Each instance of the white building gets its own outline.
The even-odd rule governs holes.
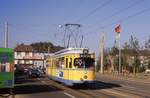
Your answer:
[[[33,60],[31,59],[33,56],[33,48],[32,47],[28,45],[25,45],[21,44],[23,45],[18,45],[14,50],[15,64],[16,65],[17,65],[22,68],[25,68],[33,65]]]
[[[45,63],[44,53],[34,53],[34,54],[33,58],[34,56],[33,60],[34,58],[33,63],[34,66],[40,68],[38,67],[45,68],[46,66],[46,61]]]
[[[28,68],[32,66],[33,67],[38,67],[45,68],[46,66],[46,58],[48,54],[44,53],[40,53],[34,52],[33,48],[31,47],[33,46],[27,45],[19,45],[14,49],[15,53],[14,51],[15,61],[15,65],[18,65],[20,69],[21,68],[24,68],[22,69],[27,68]]]

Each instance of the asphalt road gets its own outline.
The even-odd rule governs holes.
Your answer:
[[[16,80],[16,85],[14,89],[14,95],[8,96],[8,94],[7,90],[0,90],[0,95],[4,95],[9,97],[3,97],[1,96],[0,98],[150,98],[150,83],[144,83],[136,81],[130,80],[115,79],[110,77],[106,77],[101,75],[97,75],[99,76],[96,76],[96,81],[93,83],[88,85],[86,84],[82,85],[78,85],[71,87],[64,86],[63,84],[50,80],[45,77],[41,78],[31,78],[21,77]]]
[[[96,78],[97,81],[100,81],[105,83],[116,84],[120,86],[121,87],[113,87],[111,90],[117,91],[124,94],[125,95],[134,95],[140,98],[150,98],[150,80],[149,82],[142,80],[144,81],[139,81],[132,79],[131,79],[115,78],[107,76],[107,77],[104,75],[97,75]],[[109,86],[108,84],[107,86]]]
[[[54,85],[48,84],[43,80],[46,78],[28,78],[25,76],[20,76],[20,77],[16,79],[16,83],[14,88],[13,90],[13,94],[11,94],[9,93],[9,89],[1,89],[0,92],[0,98],[72,98],[75,97],[70,94],[66,92],[59,88],[52,86]]]

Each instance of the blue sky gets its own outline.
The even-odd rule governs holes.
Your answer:
[[[121,23],[121,40],[122,44],[127,41],[128,41],[130,36],[132,35],[136,36],[139,40],[142,45],[145,42],[150,34],[150,0],[0,0],[0,46],[4,46],[4,24],[6,20],[9,24],[9,47],[15,47],[17,43],[22,43],[29,44],[33,42],[46,41],[50,41],[57,45],[62,45],[62,41],[64,32],[64,28],[59,28],[59,25],[63,25],[69,23],[81,24],[83,26],[79,29],[81,30],[81,35],[84,35],[83,47],[88,47],[97,53],[99,49],[99,33],[104,31],[105,35],[105,47],[109,47],[113,46],[116,35],[114,31],[115,26]],[[149,9],[144,12],[137,15],[136,13],[140,12],[145,9]],[[135,17],[125,18],[132,15]],[[100,28],[104,26],[104,29]],[[87,14],[92,13],[89,15]]]

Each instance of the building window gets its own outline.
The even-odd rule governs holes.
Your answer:
[[[17,64],[21,64],[21,60],[20,62],[18,59]]]
[[[29,52],[26,52],[25,55],[28,56],[29,56]]]
[[[21,52],[17,52],[17,56],[20,56],[21,54]]]

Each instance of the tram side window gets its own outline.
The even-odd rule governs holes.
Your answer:
[[[64,57],[62,57],[58,59],[59,61],[59,66],[60,68],[64,68]]]
[[[70,68],[72,68],[72,58],[70,58],[69,67]]]
[[[12,69],[12,65],[10,64],[11,58],[11,54],[4,53],[0,53],[0,72],[10,72]]]
[[[66,68],[68,68],[68,58],[66,58]]]
[[[9,63],[0,63],[0,72],[8,72],[12,71],[12,65]]]

